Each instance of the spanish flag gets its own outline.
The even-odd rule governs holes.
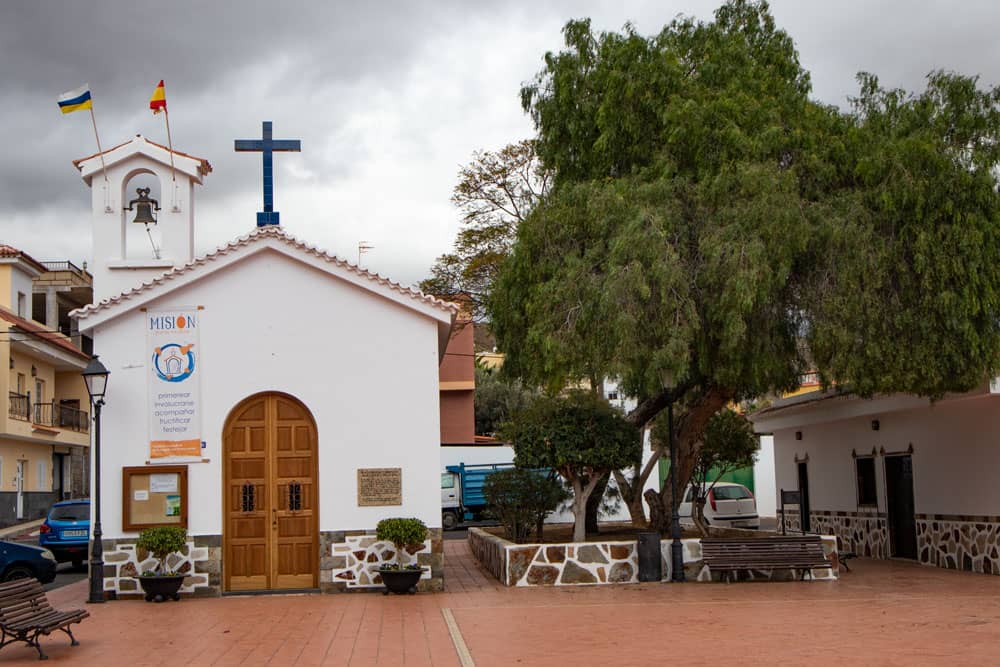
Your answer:
[[[79,88],[65,93],[59,96],[57,101],[61,111],[65,114],[84,109],[93,109],[92,104],[91,93],[89,89],[89,84],[85,84]]]
[[[160,80],[159,84],[156,87],[150,99],[149,107],[153,112],[154,115],[162,111],[166,111],[167,107],[165,96],[164,81]]]

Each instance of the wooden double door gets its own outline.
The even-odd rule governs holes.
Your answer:
[[[317,429],[310,413],[301,403],[284,394],[270,393],[252,396],[240,403],[231,413],[224,430],[224,497],[223,574],[225,591],[308,589],[317,587],[319,563],[318,540]]]

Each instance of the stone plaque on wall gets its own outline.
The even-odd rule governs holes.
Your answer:
[[[378,468],[374,469],[357,469],[357,498],[358,506],[377,506],[402,505],[401,476],[401,468]]]

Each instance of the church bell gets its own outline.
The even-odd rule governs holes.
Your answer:
[[[157,223],[152,211],[160,211],[157,199],[149,198],[150,188],[139,188],[137,191],[138,197],[130,201],[127,210],[137,210],[133,223],[150,224]]]
[[[152,205],[149,203],[139,203],[136,207],[137,210],[136,215],[133,221],[135,223],[145,223],[143,224],[155,223],[156,221],[152,213]]]

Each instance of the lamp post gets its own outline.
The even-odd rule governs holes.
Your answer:
[[[109,371],[99,360],[95,354],[82,374],[89,394],[93,410],[94,430],[94,479],[95,483],[93,491],[94,503],[94,523],[92,533],[92,547],[90,565],[90,582],[89,603],[104,603],[103,580],[103,554],[101,516],[101,410],[103,406]]]
[[[685,577],[683,561],[683,545],[681,539],[681,530],[679,516],[679,503],[677,483],[677,459],[676,442],[674,434],[673,411],[675,385],[672,372],[666,371],[661,371],[661,384],[668,393],[667,413],[668,421],[668,437],[670,464],[671,504],[671,582],[685,582]]]

